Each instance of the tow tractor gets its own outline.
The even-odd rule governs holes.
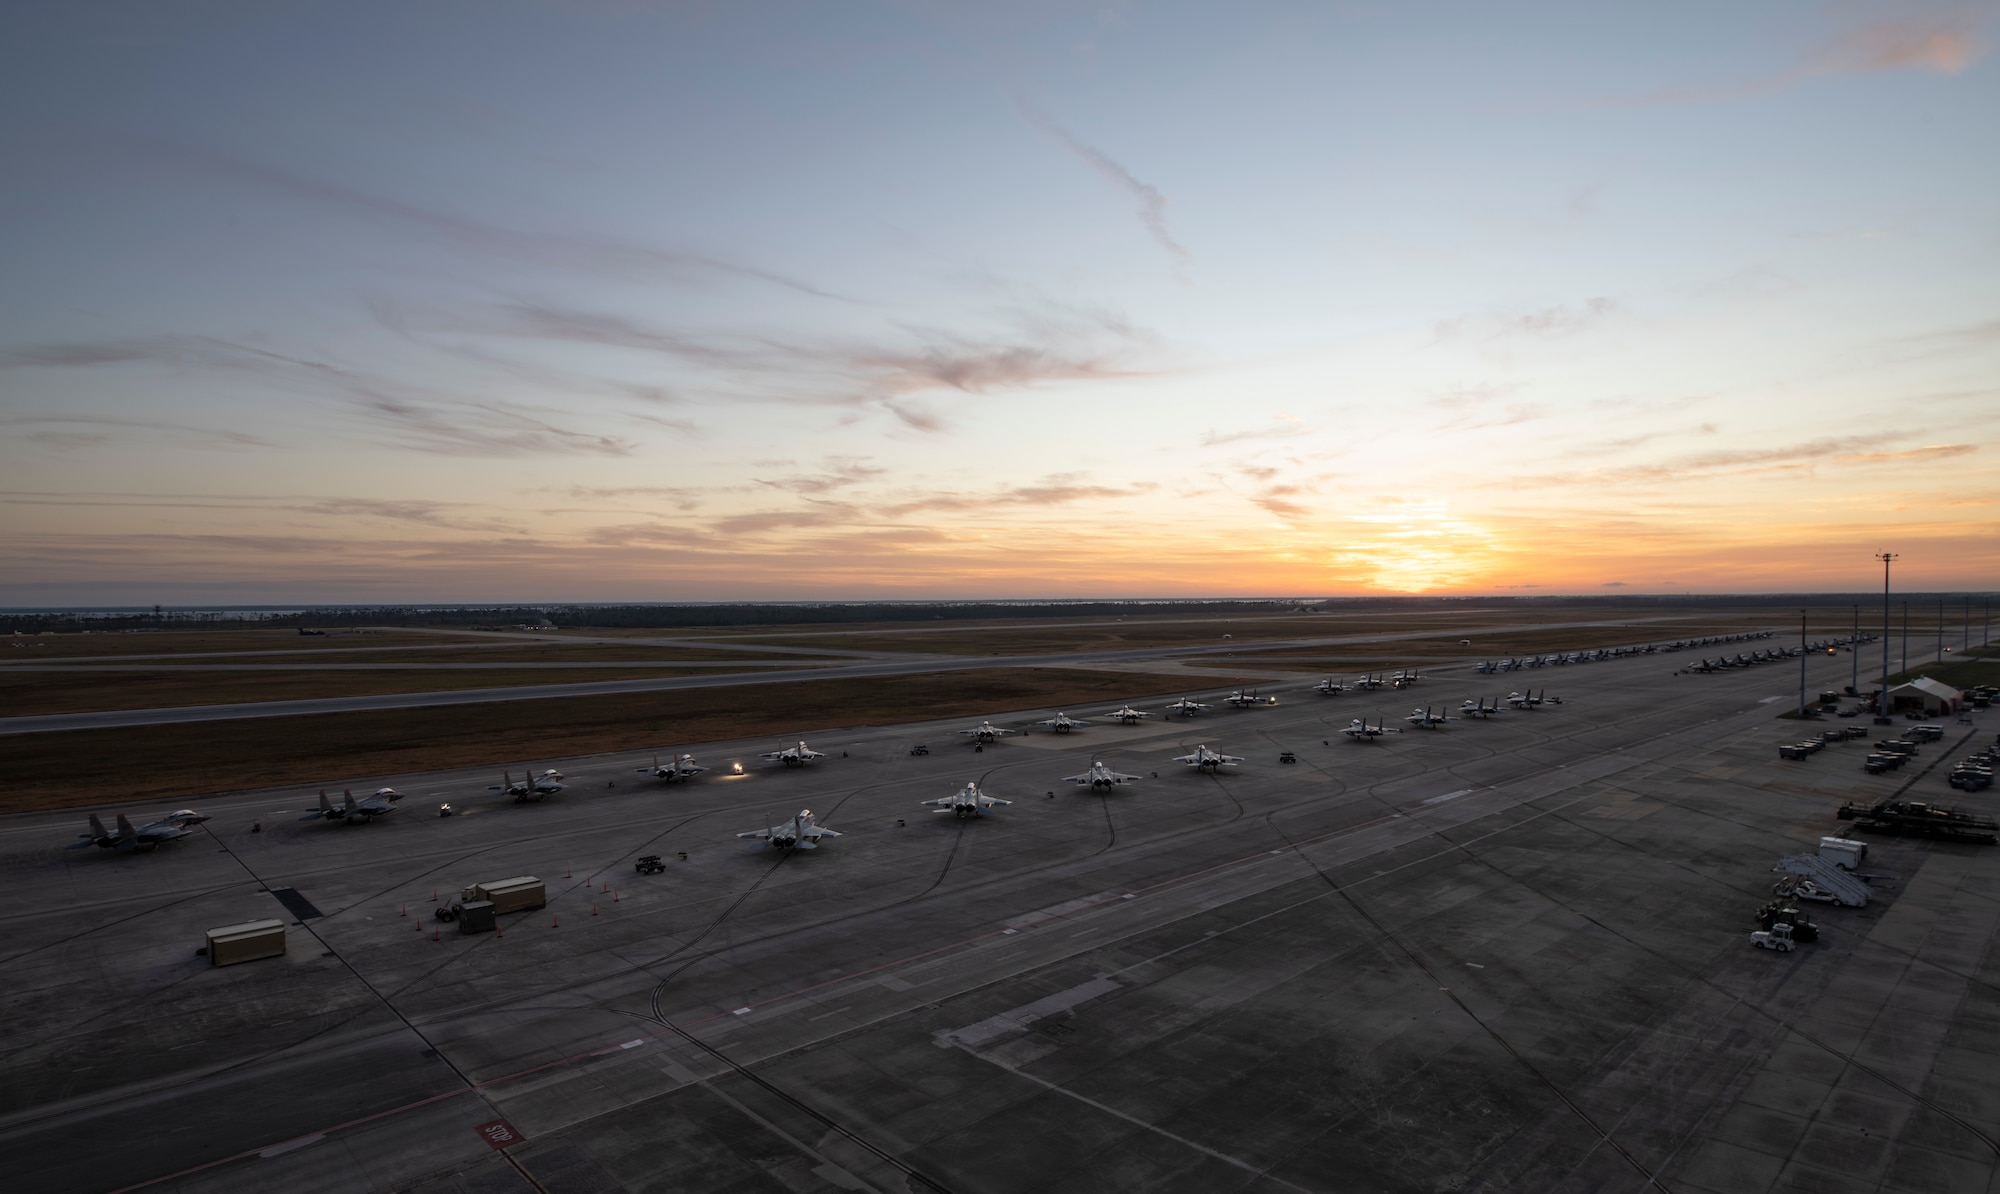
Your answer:
[[[1789,923],[1777,922],[1769,929],[1753,931],[1750,935],[1751,944],[1755,947],[1783,952],[1790,952],[1794,949],[1793,928]]]
[[[659,855],[648,855],[639,857],[634,864],[636,873],[644,875],[663,873],[666,868]]]

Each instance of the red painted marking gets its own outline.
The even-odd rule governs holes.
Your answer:
[[[506,1119],[500,1118],[479,1125],[474,1129],[490,1147],[496,1150],[501,1150],[526,1140]]]

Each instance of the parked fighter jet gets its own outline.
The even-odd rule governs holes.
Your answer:
[[[1336,695],[1350,690],[1350,686],[1340,684],[1331,677],[1327,677],[1312,689],[1324,696]]]
[[[488,790],[497,791],[512,797],[517,802],[540,801],[552,794],[565,790],[562,773],[553,768],[548,768],[539,777],[525,770],[521,781],[513,781],[510,772],[503,771],[503,785],[489,786]]]
[[[1117,719],[1124,724],[1132,724],[1138,720],[1149,717],[1150,713],[1134,709],[1129,706],[1123,706],[1119,709],[1103,715]]]
[[[336,805],[331,802],[324,790],[320,791],[318,808],[309,810],[301,820],[308,821],[321,819],[346,823],[363,823],[395,811],[396,805],[404,795],[390,787],[384,787],[369,796],[357,801],[350,791],[345,791],[342,804]]]
[[[778,761],[788,767],[802,766],[810,761],[824,757],[824,753],[812,750],[802,740],[792,746],[776,751],[762,753],[759,757],[767,761]]]
[[[1065,713],[1059,712],[1056,717],[1037,723],[1049,727],[1053,732],[1062,733],[1070,732],[1082,725],[1089,724],[1086,720],[1069,718]]]
[[[1173,762],[1181,763],[1197,770],[1206,771],[1214,771],[1223,766],[1233,766],[1243,761],[1242,757],[1225,755],[1211,750],[1205,745],[1198,745],[1192,753],[1174,758]]]
[[[1369,726],[1365,719],[1354,719],[1350,726],[1340,731],[1354,741],[1373,741],[1387,733],[1401,733],[1401,728],[1385,728],[1379,719],[1375,726]]]
[[[1403,720],[1417,727],[1435,730],[1441,728],[1446,723],[1457,719],[1440,712],[1434,714],[1428,704],[1423,710],[1414,711]]]
[[[116,817],[117,830],[115,834],[107,831],[96,814],[89,814],[90,833],[78,835],[83,839],[66,848],[80,849],[92,844],[105,848],[129,851],[154,849],[160,843],[187,836],[187,826],[204,822],[210,818],[187,808],[172,813],[140,829],[135,829],[123,813]]]
[[[1561,698],[1548,698],[1545,688],[1538,695],[1534,690],[1510,693],[1507,699],[1509,704],[1517,709],[1532,708],[1546,704],[1561,704]]]
[[[939,813],[950,813],[959,818],[988,816],[991,807],[1011,805],[1011,801],[987,796],[980,790],[975,782],[970,782],[952,796],[927,800],[920,802]]]
[[[982,721],[979,726],[969,729],[957,731],[959,734],[972,737],[975,743],[982,745],[996,741],[998,737],[1011,734],[1015,731],[994,726],[988,721]]]
[[[1093,790],[1102,788],[1107,790],[1114,786],[1135,782],[1142,777],[1134,775],[1117,773],[1100,761],[1094,761],[1088,771],[1077,775],[1062,777],[1065,781],[1087,786]]]
[[[1277,704],[1277,698],[1260,696],[1255,690],[1239,690],[1221,698],[1225,702],[1238,709],[1273,706]]]
[[[1491,705],[1484,704],[1483,698],[1477,701],[1469,698],[1461,703],[1461,714],[1467,716],[1485,718],[1503,710],[1501,706],[1497,701]]]
[[[694,763],[694,755],[684,753],[664,764],[660,763],[656,757],[652,767],[644,767],[636,769],[638,773],[650,774],[667,783],[689,780],[695,775],[708,769]]]
[[[1184,697],[1170,704],[1166,709],[1166,713],[1170,715],[1177,712],[1190,717],[1209,707],[1205,704]]]
[[[1390,682],[1392,687],[1399,690],[1414,684],[1422,678],[1416,669],[1399,670],[1390,677]]]
[[[738,839],[761,839],[772,847],[783,850],[817,848],[821,839],[841,836],[839,832],[814,824],[814,814],[809,810],[801,810],[796,816],[767,828],[737,834]]]
[[[1385,680],[1378,674],[1364,674],[1357,679],[1354,687],[1358,689],[1367,690],[1379,689],[1385,686]]]

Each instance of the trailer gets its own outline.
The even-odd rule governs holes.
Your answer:
[[[546,906],[545,884],[539,878],[532,876],[518,876],[511,878],[467,885],[457,900],[436,910],[435,915],[438,920],[448,922],[457,919],[473,905],[483,903],[490,906],[489,916],[538,909]]]
[[[2000,839],[2000,822],[1954,808],[1943,808],[1919,801],[1884,800],[1869,808],[1862,808],[1849,803],[1843,804],[1837,814],[1840,820],[1853,821],[1859,830],[1890,834],[1904,834],[1979,844],[1993,844]]]

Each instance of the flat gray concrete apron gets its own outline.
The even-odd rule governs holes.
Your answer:
[[[1796,662],[1711,676],[1673,676],[1677,655],[1548,669],[1534,676],[1565,704],[1353,744],[1336,732],[1353,717],[1504,695],[1514,677],[1434,676],[1411,691],[1318,697],[1300,677],[1277,707],[1001,741],[977,754],[939,721],[810,739],[828,759],[790,771],[756,761],[780,740],[679,744],[716,770],[685,786],[634,775],[653,750],[557,762],[572,786],[543,804],[514,805],[486,792],[488,768],[385,779],[412,795],[382,824],[300,823],[314,793],[292,789],[202,801],[213,821],[149,856],[66,849],[83,818],[43,813],[1,820],[0,1152],[9,1191],[1054,1191],[1951,1191],[1995,1189],[2000,1091],[2000,849],[1876,839],[1867,869],[1885,877],[1867,909],[1813,908],[1824,938],[1788,956],[1748,948],[1748,915],[1770,890],[1772,861],[1836,828],[1835,807],[1896,791],[1910,776],[1863,774],[1860,741],[1787,763],[1774,750],[1802,730],[1772,717],[1797,686]],[[547,880],[551,905],[481,937],[434,931],[432,893],[524,872]],[[321,915],[293,924],[287,957],[213,970],[193,954],[205,928],[260,917],[297,918],[270,890],[291,888]],[[749,853],[732,836],[807,807],[844,836],[809,854]],[[971,781],[1015,804],[971,822],[932,815],[918,804]],[[1105,796],[1058,783],[1095,759],[1145,778]],[[1199,741],[1248,761],[1204,776],[1167,762]],[[1993,799],[1950,792],[1939,769],[1910,795],[1992,811]],[[1809,660],[1814,685],[1844,684],[1847,659]],[[520,1138],[502,1153],[478,1129],[498,1120]],[[639,854],[663,854],[665,875],[634,874]]]

